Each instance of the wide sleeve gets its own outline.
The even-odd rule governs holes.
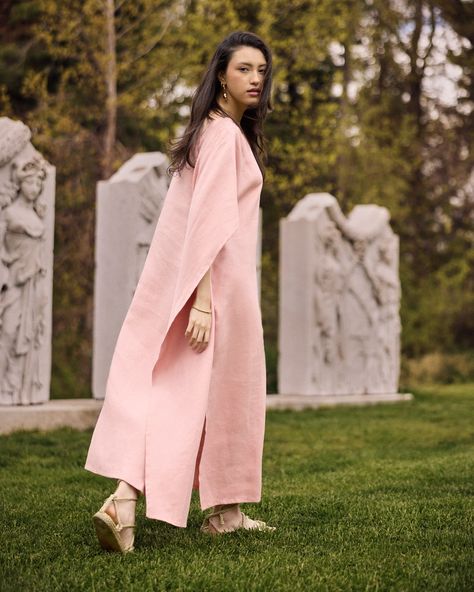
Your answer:
[[[186,302],[220,251],[239,226],[238,187],[239,130],[235,124],[222,118],[207,125],[199,139],[192,183],[192,194],[184,241],[170,320],[167,328]]]

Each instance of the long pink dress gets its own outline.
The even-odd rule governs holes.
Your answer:
[[[256,272],[259,203],[263,180],[259,167],[243,132],[231,118],[219,116],[205,122],[197,147],[196,165],[194,169],[187,165],[180,175],[173,176],[137,287],[117,340],[108,377],[105,400],[92,437],[85,466],[91,472],[126,481],[146,495],[146,517],[162,520],[180,527],[187,526],[192,489],[199,489],[201,510],[219,504],[237,502],[258,502],[261,498],[261,472],[265,422],[266,378],[263,333]],[[211,272],[212,323],[208,347],[201,353],[194,352],[184,335],[197,285],[210,266]]]

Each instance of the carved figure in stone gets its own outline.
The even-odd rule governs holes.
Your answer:
[[[334,395],[380,393],[396,393],[398,388],[400,335],[401,330],[399,316],[400,288],[398,276],[398,239],[389,226],[390,215],[387,209],[373,204],[357,205],[347,217],[343,215],[334,197],[328,194],[309,194],[296,205],[282,226],[287,241],[292,241],[283,258],[284,266],[291,266],[290,260],[295,260],[290,280],[283,290],[284,312],[291,321],[283,320],[280,343],[281,354],[279,370],[284,392]],[[310,297],[302,296],[297,277],[306,287],[308,274],[312,281]],[[302,332],[304,341],[300,348],[291,333],[296,327]],[[304,349],[311,347],[312,362],[308,372],[309,357]],[[308,252],[307,237],[311,237],[312,250]],[[286,347],[285,341],[292,341],[291,349]],[[307,328],[307,318],[313,320]]]
[[[378,306],[377,332],[376,336],[380,353],[380,368],[381,380],[383,384],[397,385],[399,370],[399,359],[401,324],[399,314],[399,305],[401,294],[400,284],[397,271],[397,260],[398,256],[397,243],[388,235],[380,240],[377,246],[377,258],[373,270],[370,276],[375,296]]]
[[[357,240],[352,243],[351,262],[351,269],[347,279],[344,307],[344,313],[346,318],[345,333],[345,338],[347,353],[345,370],[351,378],[353,388],[360,393],[367,393],[369,385],[373,383],[378,372],[379,358],[378,346],[375,341],[376,335],[377,304],[374,298],[367,272],[367,259],[371,250],[372,246],[368,241]]]
[[[0,304],[0,381],[1,401],[13,404],[29,404],[35,401],[35,393],[42,387],[39,371],[39,349],[42,342],[45,326],[44,311],[47,301],[44,277],[46,273],[44,246],[46,204],[41,198],[47,173],[47,163],[36,150],[32,156],[14,158],[10,165],[10,180],[0,188],[0,256],[1,264],[0,273],[1,281]]]
[[[340,339],[342,319],[341,308],[341,296],[344,286],[344,277],[345,273],[340,254],[341,235],[334,222],[328,220],[321,231],[320,238],[322,249],[321,257],[315,270],[314,279],[314,305],[316,326],[318,330],[315,345],[319,343],[321,364],[320,369],[320,376],[315,378],[322,388],[330,389],[334,388],[334,373],[333,368],[339,364],[343,357],[342,344]]]
[[[162,208],[169,181],[165,173],[164,167],[154,167],[149,175],[143,179],[138,189],[140,204],[139,208],[140,218],[140,226],[137,238],[137,263],[135,267],[135,280],[134,285],[136,286],[142,272],[152,239],[154,230]]]

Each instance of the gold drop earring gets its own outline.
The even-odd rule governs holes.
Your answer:
[[[221,81],[221,85],[223,90],[223,97],[226,102],[228,101],[228,98],[226,90],[226,84],[222,82]]]

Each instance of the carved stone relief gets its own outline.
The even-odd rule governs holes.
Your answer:
[[[396,393],[398,388],[400,337],[399,307],[400,303],[400,285],[398,277],[398,239],[389,226],[389,212],[384,208],[373,205],[359,205],[345,218],[334,197],[328,194],[310,194],[298,203],[286,219],[281,223],[282,241],[281,254],[280,291],[279,378],[280,394],[318,394],[322,395]]]
[[[25,405],[46,401],[49,397],[51,354],[52,267],[54,226],[54,170],[29,142],[31,133],[23,123],[3,117],[0,121],[0,360],[0,405]]]
[[[97,188],[96,244],[96,257],[94,313],[93,368],[93,381],[92,388],[94,397],[101,400],[105,395],[105,387],[115,344],[122,324],[131,301],[142,270],[169,185],[169,177],[166,172],[168,161],[164,154],[157,152],[136,154],[119,169],[109,180],[99,182]]]

